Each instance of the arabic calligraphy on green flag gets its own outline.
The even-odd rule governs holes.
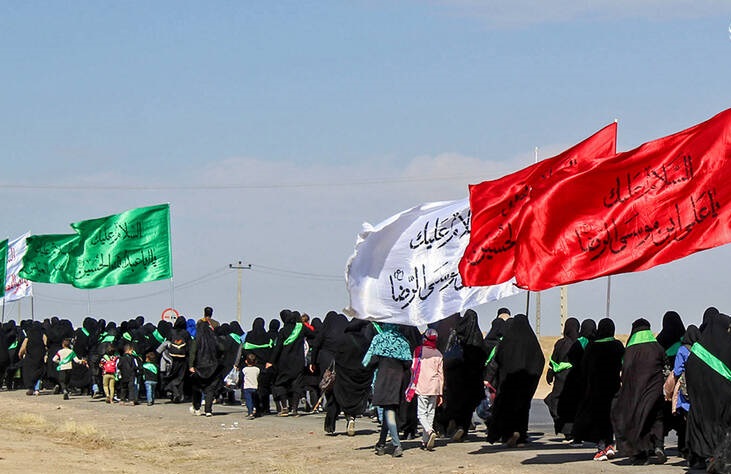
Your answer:
[[[22,277],[32,281],[50,283],[67,283],[79,288],[99,288],[124,284],[133,284],[171,278],[172,274],[169,204],[162,204],[129,210],[115,215],[72,223],[75,234],[30,236],[28,240],[28,250],[23,260]]]
[[[79,236],[75,234],[49,234],[45,235],[31,235],[26,238],[27,251],[23,258],[23,264],[19,273],[20,277],[31,281],[45,283],[62,283],[71,284],[72,280],[67,271],[70,261],[70,252],[78,245]]]
[[[3,240],[5,241],[0,242],[0,263],[1,267],[0,269],[0,273],[2,280],[2,285],[0,285],[0,297],[4,297],[5,293],[5,287],[7,268],[8,246],[8,239]]]
[[[72,271],[72,285],[78,288],[98,288],[123,284],[132,284],[172,278],[169,207],[168,203],[141,208],[133,209],[116,215],[73,223],[71,226],[80,237],[80,244],[74,250],[75,267]]]

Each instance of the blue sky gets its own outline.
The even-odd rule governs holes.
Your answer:
[[[169,281],[90,291],[37,284],[34,308],[37,318],[56,313],[79,322],[87,312],[115,319],[141,314],[153,319],[172,302],[185,314],[198,315],[206,304],[214,307],[222,321],[236,317],[236,274],[225,267],[239,259],[256,267],[244,273],[244,323],[256,316],[273,317],[285,306],[317,315],[348,304],[342,274],[362,221],[376,222],[422,202],[465,198],[468,184],[496,178],[532,163],[535,146],[545,159],[618,118],[620,151],[685,128],[731,106],[728,84],[731,71],[731,6],[728,2],[671,0],[577,2],[436,0],[432,1],[270,2],[21,2],[0,5],[0,58],[3,62],[0,125],[4,170],[0,183],[6,237],[12,238],[28,230],[36,234],[66,232],[69,223],[160,202],[172,203],[175,291],[171,296]],[[646,272],[613,278],[613,311],[620,331],[640,315],[658,324],[664,311],[676,308],[687,321],[699,320],[705,306],[730,307],[718,262],[730,256],[725,246]],[[578,316],[604,316],[604,281],[573,285],[569,290],[569,312]],[[556,290],[542,296],[543,333],[558,332]],[[479,308],[484,327],[500,304],[524,310],[524,297]],[[22,302],[20,313],[30,312],[29,303]]]

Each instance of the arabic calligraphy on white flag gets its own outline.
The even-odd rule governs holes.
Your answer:
[[[30,231],[8,242],[8,253],[6,270],[5,291],[4,302],[10,302],[18,300],[28,296],[32,296],[32,283],[28,280],[20,277],[19,272],[22,266],[22,261],[27,249],[26,238],[30,236]]]
[[[366,223],[357,238],[354,252],[346,264],[345,276],[351,304],[344,311],[350,315],[362,319],[418,326],[438,321],[452,314],[485,303],[516,294],[522,290],[514,286],[512,280],[498,285],[483,287],[464,287],[458,270],[458,264],[469,241],[471,215],[468,199],[454,201],[426,203],[404,211],[374,226]]]

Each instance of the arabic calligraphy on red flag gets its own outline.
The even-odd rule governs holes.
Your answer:
[[[459,270],[465,286],[483,286],[499,284],[509,280],[514,276],[515,249],[521,229],[521,211],[536,195],[536,189],[550,188],[575,171],[580,164],[616,154],[617,123],[612,123],[576,145],[560,154],[542,161],[499,179],[470,186],[470,206],[472,213],[472,229],[468,245],[459,264]]]
[[[597,162],[592,166],[586,165],[560,179],[560,184],[540,193],[522,215],[522,221],[531,223],[522,227],[516,252],[515,273],[518,286],[536,291],[611,274],[641,271],[682,258],[696,252],[731,242],[731,157],[731,108],[704,122],[672,135],[646,143],[637,148]]]

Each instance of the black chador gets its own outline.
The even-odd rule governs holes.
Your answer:
[[[554,429],[556,434],[562,433],[569,437],[571,432],[570,429],[564,430],[566,423],[559,415],[558,410],[559,401],[566,385],[566,380],[573,368],[573,364],[569,360],[569,353],[578,338],[580,325],[578,319],[574,318],[568,318],[564,325],[563,337],[556,342],[550,358],[546,376],[546,381],[552,385],[552,390],[544,400],[554,421]]]

